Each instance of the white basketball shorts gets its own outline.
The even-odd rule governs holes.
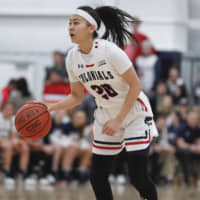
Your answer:
[[[124,147],[128,151],[137,151],[146,149],[150,145],[152,138],[158,136],[158,132],[153,119],[153,114],[148,100],[146,96],[143,94],[137,98],[137,100],[135,104],[128,114],[121,127],[119,131],[113,136],[109,136],[102,133],[103,126],[105,123],[107,121],[114,118],[118,113],[120,108],[118,107],[110,107],[108,108],[98,107],[95,113],[95,120],[93,128],[94,139],[93,142],[93,153],[103,155],[114,155],[119,153]]]

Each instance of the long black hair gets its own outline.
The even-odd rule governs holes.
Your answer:
[[[16,82],[16,89],[21,93],[23,97],[27,97],[31,96],[31,94],[28,88],[28,84],[25,78],[19,78]]]
[[[128,29],[129,24],[132,23],[138,23],[138,19],[130,15],[126,12],[115,7],[108,6],[104,6],[98,7],[94,9],[88,6],[80,6],[82,7],[78,7],[78,9],[84,10],[94,18],[98,25],[97,30],[100,28],[101,21],[104,23],[105,27],[105,32],[102,37],[104,39],[110,39],[115,43],[121,48],[123,49],[127,43],[127,39],[131,37],[137,41],[133,33],[131,33]],[[96,31],[95,31],[93,36],[95,39],[98,35]]]

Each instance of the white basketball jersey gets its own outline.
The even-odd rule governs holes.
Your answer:
[[[97,105],[105,108],[115,106],[122,106],[129,89],[129,85],[124,81],[121,75],[131,67],[132,67],[132,64],[128,57],[118,46],[111,42],[102,39],[98,39],[93,41],[93,46],[89,54],[82,54],[77,46],[70,50],[66,59],[66,63],[67,71],[69,75],[70,82],[74,82],[78,81],[82,83],[91,94],[95,97]]]

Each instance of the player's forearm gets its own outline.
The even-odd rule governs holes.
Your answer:
[[[121,109],[116,118],[120,121],[123,122],[129,112],[135,103],[138,96],[141,90],[141,85],[139,84],[136,85],[138,86],[131,86],[129,89],[128,93],[126,97],[123,105]]]
[[[60,101],[57,103],[50,105],[48,109],[50,112],[53,111],[55,111],[65,109],[69,109],[74,107],[78,105],[82,102],[83,98],[81,97],[79,97],[71,94],[64,99],[65,100]]]

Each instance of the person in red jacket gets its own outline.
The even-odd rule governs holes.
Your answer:
[[[8,86],[5,86],[1,91],[1,95],[0,93],[1,98],[0,103],[0,109],[1,111],[4,105],[5,105],[9,98],[12,90],[14,89],[16,84],[16,80],[14,79],[10,79],[10,80],[7,85]]]
[[[130,44],[127,45],[124,50],[125,52],[128,56],[131,61],[132,61],[133,65],[135,65],[135,61],[137,57],[141,55],[142,53],[141,43],[145,40],[146,40],[150,39],[145,35],[143,33],[139,32],[139,27],[141,23],[142,22],[138,19],[135,21],[138,23],[133,23],[133,33],[134,35],[137,40],[137,41],[131,38],[130,40]],[[153,48],[153,53],[156,53],[156,51],[154,47]]]
[[[65,98],[66,98],[66,96],[70,94],[70,85],[63,82],[62,78],[58,72],[54,71],[52,71],[49,78],[49,82],[44,85],[43,96],[43,98],[44,102],[49,103],[54,103]]]

